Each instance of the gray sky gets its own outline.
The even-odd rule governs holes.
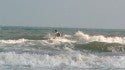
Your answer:
[[[0,25],[19,26],[31,26],[50,27],[70,27],[95,28],[110,28],[121,29],[125,29],[125,0],[0,0]]]

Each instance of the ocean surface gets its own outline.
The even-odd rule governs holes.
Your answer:
[[[94,29],[78,28],[55,28],[47,27],[49,28],[39,27],[8,27],[2,27],[1,25],[0,30],[0,70],[125,70],[125,30],[119,29]],[[61,37],[57,38],[53,38],[53,33],[55,29],[56,29],[61,33]]]

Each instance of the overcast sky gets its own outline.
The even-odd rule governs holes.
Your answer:
[[[125,0],[0,0],[0,25],[17,26],[30,26],[49,27],[68,27],[93,28],[106,28],[121,29],[125,29]]]

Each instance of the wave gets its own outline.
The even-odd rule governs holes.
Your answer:
[[[42,49],[46,50],[44,49],[52,51],[50,50],[55,49],[61,50],[59,49],[63,50],[61,49],[70,51],[73,49],[71,48],[75,46],[72,44],[76,42],[75,41],[64,38],[59,37],[61,38],[57,38],[55,39],[51,38],[46,40],[30,40],[26,39],[22,38],[24,39],[12,40],[0,40],[0,50],[3,51],[7,51],[5,50],[10,51],[8,50],[12,51],[14,49],[19,50],[17,49],[23,48],[19,51],[22,51],[24,47],[25,48],[26,48],[30,50],[35,49],[36,50],[41,49],[42,51]]]
[[[76,37],[77,41],[82,42],[82,43],[85,42],[91,42],[96,41],[101,42],[114,43],[125,44],[125,37],[106,37],[102,35],[99,35],[91,36],[80,31],[77,32],[73,35]]]
[[[23,39],[13,40],[0,40],[0,44],[16,44],[23,43],[29,40],[27,39],[21,38]]]
[[[2,52],[4,53],[0,53],[0,65],[16,65],[31,66],[41,66],[39,67],[48,66],[53,67],[61,65],[73,66],[77,67],[86,68],[99,68],[103,67],[106,68],[104,67],[109,68],[125,68],[124,66],[125,64],[125,56],[100,56],[89,54],[90,55],[85,54],[75,53],[76,54],[72,53],[66,54],[53,55],[43,54],[44,55],[38,54],[34,54],[36,53],[32,54],[26,53],[18,54],[14,52]]]
[[[80,31],[77,32],[73,35],[63,35],[62,37],[56,38],[55,39],[52,37],[46,38],[46,40],[32,40],[21,38],[23,39],[11,40],[0,40],[0,48],[1,46],[3,50],[3,47],[7,46],[8,47],[16,46],[16,47],[20,46],[18,47],[36,47],[38,48],[45,47],[43,48],[48,47],[53,47],[55,50],[55,48],[58,49],[64,49],[69,51],[74,50],[83,50],[81,51],[85,50],[99,52],[125,52],[125,37],[106,37],[102,35],[98,35],[92,36],[84,33]]]
[[[99,42],[89,42],[91,43],[83,44],[76,44],[74,48],[75,50],[79,50],[82,51],[86,50],[94,52],[125,52],[125,45],[122,45],[117,43],[113,43]]]
[[[52,44],[61,43],[75,43],[77,41],[70,40],[63,37],[53,38],[54,37],[50,38],[49,38],[45,40],[32,40],[21,38],[23,39],[11,40],[0,40],[0,44],[17,44],[29,42],[42,42],[47,43],[48,41],[48,45],[50,42],[50,44],[54,43]]]
[[[23,43],[29,41],[48,41],[48,44],[51,39],[51,42],[50,43],[54,42],[52,43],[56,42],[55,43],[60,42],[64,43],[62,42],[75,43],[81,43],[79,42],[83,43],[94,42],[95,41],[99,42],[114,43],[125,44],[125,37],[106,37],[102,35],[94,35],[92,36],[88,34],[86,34],[80,31],[77,32],[73,35],[64,35],[61,37],[54,39],[53,38],[51,35],[51,34],[46,35],[44,40],[32,40],[21,38],[23,39],[13,40],[0,40],[0,43],[14,44],[19,43]]]

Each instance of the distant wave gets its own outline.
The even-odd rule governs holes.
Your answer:
[[[0,43],[14,44],[19,43],[23,43],[29,41],[46,41],[50,40],[56,43],[58,42],[62,42],[77,43],[81,43],[79,42],[83,43],[94,42],[94,41],[101,42],[114,43],[125,44],[125,37],[106,37],[102,35],[94,35],[92,36],[88,34],[86,34],[80,31],[77,32],[73,35],[63,35],[62,37],[54,39],[51,37],[49,35],[49,38],[47,34],[46,39],[42,40],[43,39],[39,40],[32,40],[21,38],[23,39],[13,40],[0,40]]]

